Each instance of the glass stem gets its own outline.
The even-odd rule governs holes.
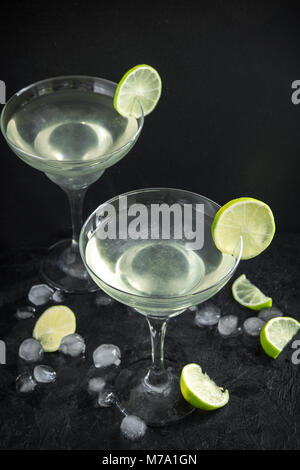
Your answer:
[[[79,237],[83,222],[83,203],[87,188],[76,189],[63,188],[67,195],[69,200],[71,212],[72,228],[72,252],[79,252]]]
[[[167,319],[163,318],[164,319],[149,317],[147,317],[147,321],[149,326],[151,339],[152,355],[152,363],[150,368],[147,374],[145,379],[147,383],[150,387],[162,387],[168,383],[168,375],[164,365],[164,341],[167,323]]]

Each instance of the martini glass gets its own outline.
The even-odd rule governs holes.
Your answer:
[[[232,276],[239,262],[242,251],[242,238],[235,252],[235,256],[223,254],[216,248],[211,235],[211,227],[214,217],[220,206],[207,198],[191,192],[174,189],[145,189],[124,194],[101,205],[92,213],[83,226],[80,237],[80,252],[89,273],[95,282],[109,295],[118,301],[133,308],[146,317],[150,331],[152,350],[152,362],[140,360],[122,370],[116,384],[117,398],[128,412],[139,416],[151,425],[165,425],[176,421],[192,411],[192,407],[183,399],[180,392],[179,381],[181,368],[184,364],[173,361],[167,366],[164,360],[164,340],[168,319],[183,312],[189,307],[205,301],[218,292]],[[141,237],[131,236],[124,236],[124,226],[120,231],[121,223],[126,225],[128,232],[134,218],[128,208],[138,208],[150,215],[153,207],[158,204],[170,208],[176,205],[181,208],[183,214],[187,205],[192,208],[192,217],[184,226],[184,235],[180,238],[175,234],[179,219],[170,217],[170,237],[164,234],[163,221],[161,217],[154,221],[152,217],[147,217],[147,230],[143,229]],[[193,250],[189,244],[191,231],[201,211],[201,225],[196,226],[198,233],[202,232],[204,243]],[[103,237],[113,213],[116,213],[117,228],[115,237]],[[149,233],[154,233],[155,237],[149,237]]]
[[[110,81],[99,78],[83,76],[63,76],[37,82],[21,90],[11,97],[3,109],[1,116],[1,130],[8,144],[15,154],[28,164],[46,174],[49,179],[60,186],[66,193],[70,202],[73,234],[72,239],[60,241],[51,247],[41,266],[43,276],[50,285],[68,292],[86,292],[98,289],[84,268],[79,252],[79,236],[82,223],[82,210],[84,197],[88,187],[102,176],[105,169],[113,165],[125,156],[138,140],[143,124],[143,112],[141,118],[124,118],[115,111],[113,104],[114,93],[117,85]]]

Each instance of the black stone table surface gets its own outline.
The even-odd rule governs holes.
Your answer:
[[[228,339],[219,336],[216,327],[201,329],[194,324],[194,313],[188,311],[171,320],[168,325],[165,348],[167,357],[180,359],[182,363],[197,362],[218,384],[227,387],[230,393],[230,403],[221,410],[204,413],[197,411],[178,424],[162,428],[149,428],[143,439],[136,442],[127,441],[120,433],[121,414],[116,408],[96,409],[87,391],[87,381],[93,372],[92,365],[92,352],[101,343],[114,343],[120,347],[122,354],[122,367],[134,360],[150,355],[150,339],[147,325],[143,316],[114,301],[109,306],[97,307],[95,303],[95,294],[68,296],[65,302],[75,312],[77,319],[77,332],[85,338],[87,346],[86,357],[73,359],[56,353],[45,354],[43,363],[53,366],[57,373],[56,383],[40,386],[30,395],[21,395],[16,392],[15,380],[20,371],[26,367],[18,357],[18,347],[22,340],[31,336],[35,319],[17,320],[15,314],[17,305],[25,305],[29,287],[42,280],[39,276],[39,263],[45,251],[27,248],[3,252],[0,259],[1,271],[0,338],[6,342],[7,363],[0,366],[0,449],[147,449],[151,450],[238,449],[300,449],[300,394],[299,375],[300,365],[293,364],[291,360],[292,350],[290,346],[275,360],[270,359],[262,351],[257,338],[251,341],[244,334]],[[283,312],[300,320],[299,252],[300,234],[281,234],[277,235],[268,250],[257,258],[241,263],[235,276],[244,273],[264,292],[273,297],[273,301]],[[221,309],[223,314],[237,314],[241,321],[254,314],[233,301],[230,281],[222,291],[215,296],[214,301]],[[48,305],[37,308],[37,316],[45,310]]]

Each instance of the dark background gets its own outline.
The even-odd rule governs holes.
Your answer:
[[[156,110],[147,118],[140,139],[130,153],[119,163],[105,172],[101,179],[92,186],[87,194],[85,210],[86,216],[100,203],[117,194],[137,188],[156,186],[178,187],[198,192],[222,204],[237,196],[250,195],[271,204],[278,229],[270,248],[258,257],[240,264],[236,275],[244,273],[288,315],[300,320],[299,299],[300,230],[299,205],[300,107],[291,103],[291,83],[300,78],[300,13],[293,2],[249,1],[121,2],[96,1],[32,2],[1,2],[0,35],[1,52],[0,77],[7,84],[7,97],[28,84],[48,77],[66,74],[94,75],[116,81],[131,67],[140,63],[147,63],[155,67],[162,77],[163,93]],[[1,173],[0,196],[0,337],[7,344],[7,364],[0,367],[0,449],[233,449],[300,449],[300,396],[299,367],[291,362],[292,349],[287,347],[275,362],[264,354],[256,337],[252,343],[244,334],[230,339],[220,338],[215,328],[199,329],[194,325],[194,313],[186,312],[171,320],[166,339],[166,357],[178,357],[183,363],[198,362],[218,384],[230,388],[230,403],[223,409],[207,414],[195,413],[175,426],[148,430],[142,442],[130,443],[120,436],[120,413],[114,408],[95,411],[86,390],[87,371],[92,362],[92,352],[100,343],[115,343],[122,349],[122,365],[150,355],[149,333],[144,317],[116,302],[102,309],[96,308],[94,295],[68,297],[66,303],[76,314],[78,331],[87,341],[87,360],[74,362],[55,353],[46,355],[44,361],[58,371],[57,382],[25,397],[16,394],[15,379],[23,365],[17,360],[19,343],[31,335],[36,318],[18,322],[15,317],[16,306],[27,302],[28,289],[40,280],[39,267],[47,246],[70,233],[70,218],[67,200],[62,190],[43,175],[18,159],[0,136]],[[237,314],[241,323],[253,313],[233,301],[230,282],[213,300],[225,314]],[[46,307],[40,306],[38,316]]]
[[[297,215],[300,143],[300,107],[291,103],[291,82],[300,78],[299,39],[299,9],[285,1],[217,1],[105,2],[100,0],[59,2],[31,1],[5,2],[1,3],[1,54],[0,77],[7,85],[7,98],[22,87],[40,79],[65,74],[83,74],[103,77],[117,82],[130,67],[140,63],[147,63],[159,70],[163,85],[162,97],[155,111],[147,117],[141,137],[132,151],[119,163],[106,171],[102,178],[92,186],[86,198],[85,215],[89,213],[100,203],[117,194],[137,188],[156,186],[178,187],[198,192],[222,204],[235,197],[250,195],[271,204],[279,231],[300,231],[300,219]],[[0,206],[2,247],[31,246],[46,246],[69,234],[70,226],[68,206],[64,193],[45,176],[19,160],[0,137],[1,165]]]

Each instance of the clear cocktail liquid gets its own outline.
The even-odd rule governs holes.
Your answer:
[[[209,287],[227,274],[234,261],[233,257],[219,252],[214,245],[213,241],[205,243],[202,249],[194,251],[186,247],[186,243],[182,240],[145,240],[141,239],[133,240],[128,239],[104,240],[99,237],[96,230],[86,246],[86,261],[91,270],[106,283],[115,288],[132,294],[149,297],[156,296],[167,297],[185,295],[197,290],[201,285],[201,288]],[[205,236],[210,237],[211,218],[204,216]]]
[[[136,118],[124,118],[115,111],[112,102],[112,97],[93,92],[73,90],[61,90],[57,92],[40,96],[21,107],[10,119],[7,126],[7,135],[9,140],[26,152],[52,160],[66,162],[70,161],[81,163],[99,159],[123,146],[132,138],[139,128]]]

